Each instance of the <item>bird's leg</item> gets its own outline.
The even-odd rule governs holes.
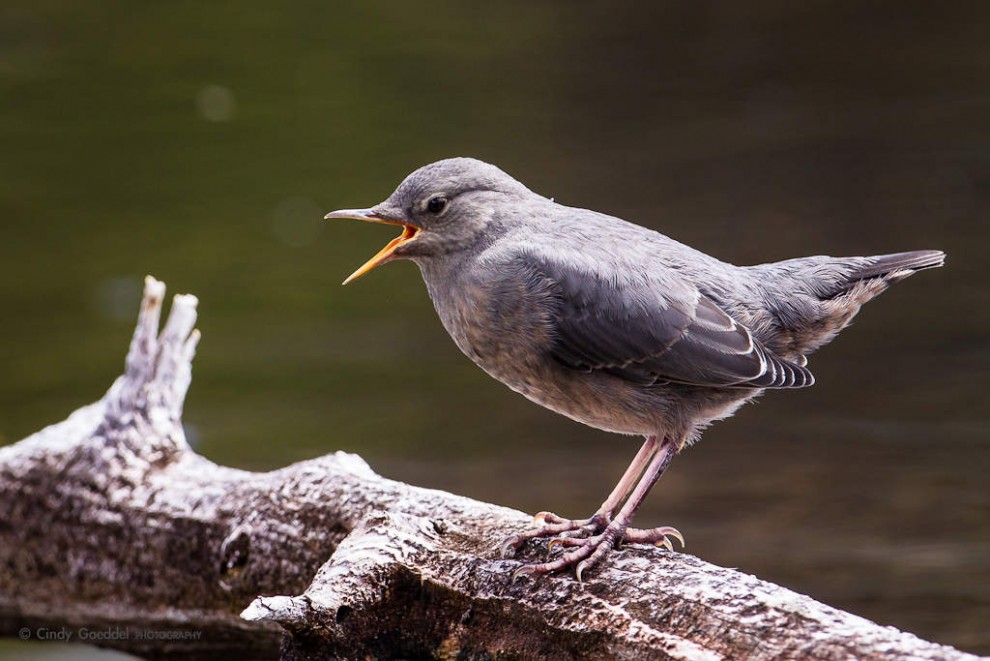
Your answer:
[[[642,474],[644,469],[659,447],[659,443],[656,436],[648,436],[646,440],[629,466],[606,500],[601,505],[596,513],[591,519],[602,518],[604,523],[609,523],[616,510],[629,494]],[[546,516],[560,518],[550,513],[542,513]]]
[[[582,539],[565,538],[561,541],[552,541],[574,549],[549,562],[524,566],[515,571],[514,578],[522,574],[547,574],[574,566],[579,581],[583,572],[601,560],[627,532],[634,533],[632,541],[657,541],[659,537],[674,536],[680,539],[680,534],[674,529],[665,527],[642,531],[629,531],[628,527],[635,512],[655,483],[663,473],[676,453],[675,445],[669,438],[665,438],[654,453],[643,475],[616,516],[598,534]]]
[[[586,537],[602,530],[610,523],[615,512],[621,502],[626,499],[643,472],[645,466],[657,451],[659,445],[656,436],[649,436],[611,493],[591,518],[576,520],[566,519],[550,512],[541,512],[534,516],[534,522],[538,527],[509,537],[502,545],[502,553],[505,557],[520,548],[529,540],[542,537],[552,537],[556,535],[563,535],[562,540],[571,537]]]

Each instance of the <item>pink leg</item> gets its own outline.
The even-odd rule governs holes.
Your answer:
[[[660,446],[656,436],[649,436],[609,496],[599,509],[598,513],[607,513],[610,518],[622,501],[629,495],[630,491],[639,479],[649,461],[656,453]]]
[[[514,577],[523,574],[546,574],[574,566],[580,581],[583,573],[609,553],[619,539],[625,537],[632,542],[661,543],[668,548],[672,548],[667,536],[679,539],[683,545],[683,538],[675,528],[661,527],[648,530],[633,530],[628,528],[636,511],[652,487],[666,469],[676,452],[674,444],[670,439],[664,439],[655,449],[643,474],[614,519],[605,524],[596,527],[597,534],[580,539],[569,537],[557,537],[550,544],[574,548],[551,562],[523,566],[515,572]],[[642,451],[620,483],[626,479],[642,453]],[[544,528],[558,528],[564,524],[555,524]],[[548,533],[557,534],[573,528]],[[613,498],[619,486],[608,499]]]
[[[502,544],[502,552],[504,556],[520,548],[528,541],[532,539],[573,532],[587,536],[607,525],[621,502],[626,498],[641,475],[644,468],[659,446],[656,436],[649,436],[611,493],[591,518],[579,520],[565,519],[551,512],[541,512],[535,515],[534,520],[539,527],[511,536]]]

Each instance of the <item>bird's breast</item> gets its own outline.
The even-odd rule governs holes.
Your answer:
[[[643,416],[631,416],[624,405],[632,400],[625,384],[600,382],[611,377],[570,370],[554,359],[550,352],[552,342],[551,301],[512,278],[480,282],[460,282],[454,287],[431,288],[430,292],[443,325],[462,352],[492,377],[538,404],[578,421],[601,429],[626,433],[637,433],[657,428],[654,422],[643,422]]]
[[[441,322],[459,348],[473,361],[497,378],[505,380],[522,371],[533,368],[532,363],[549,347],[548,326],[545,312],[537,301],[520,287],[515,289],[509,281],[480,282],[467,279],[433,297]]]

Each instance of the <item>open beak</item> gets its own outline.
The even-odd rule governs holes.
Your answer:
[[[365,274],[377,266],[389,260],[397,248],[406,243],[413,240],[418,235],[420,228],[400,219],[388,218],[380,215],[373,209],[349,209],[334,211],[326,214],[324,219],[355,219],[370,222],[399,226],[403,228],[402,234],[391,241],[376,254],[341,283],[345,285]]]

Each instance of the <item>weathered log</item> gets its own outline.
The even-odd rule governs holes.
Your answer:
[[[157,334],[165,286],[150,277],[123,375],[98,402],[0,452],[0,635],[37,638],[65,629],[75,641],[92,642],[149,657],[340,658],[378,657],[673,658],[896,658],[959,659],[975,657],[851,615],[757,578],[661,548],[630,546],[618,550],[581,585],[571,574],[511,580],[513,569],[547,552],[539,544],[521,559],[501,559],[497,547],[506,536],[531,524],[530,517],[518,511],[381,478],[359,457],[340,452],[264,474],[221,467],[194,453],[186,443],[180,419],[198,336],[194,296],[176,296],[165,329]]]

